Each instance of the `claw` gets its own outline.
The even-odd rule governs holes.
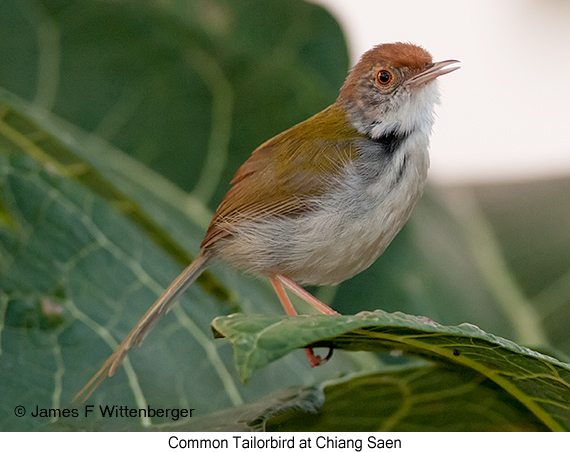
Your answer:
[[[323,358],[320,356],[314,354],[314,350],[311,348],[305,348],[305,353],[306,351],[307,358],[311,367],[312,368],[325,364],[332,357],[334,348],[330,347],[329,346],[329,350],[326,356]]]

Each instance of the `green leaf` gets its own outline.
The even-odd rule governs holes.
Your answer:
[[[257,17],[244,3],[164,2],[51,1],[9,0],[0,3],[0,84],[17,94],[0,89],[0,352],[0,427],[3,431],[42,428],[49,419],[14,416],[15,406],[61,408],[81,388],[198,248],[211,215],[208,201],[223,194],[236,167],[262,141],[332,102],[349,65],[344,40],[338,24],[320,7],[299,1],[257,2]],[[275,366],[251,385],[241,386],[231,365],[231,351],[212,340],[207,327],[214,316],[235,312],[282,312],[269,284],[240,276],[222,265],[211,270],[183,296],[180,304],[157,325],[140,350],[133,350],[119,373],[102,384],[89,403],[191,408],[199,415],[257,399],[286,385],[320,381],[347,369],[374,368],[377,358],[341,359],[333,366],[312,371],[301,353]],[[279,104],[275,113],[258,122],[260,108]],[[188,194],[152,170],[160,172],[194,193]],[[146,427],[148,422],[132,419],[129,428]],[[114,145],[139,158],[139,162],[118,150]]]
[[[167,235],[152,223],[136,221],[144,214],[133,215],[132,209],[122,210],[127,203],[113,203],[120,195],[105,189],[106,199],[90,190],[90,183],[97,174],[84,162],[63,165],[51,162],[48,151],[57,145],[60,152],[71,150],[53,137],[66,135],[65,129],[52,124],[53,136],[6,103],[5,95],[1,128],[5,133],[0,143],[0,191],[6,226],[0,229],[2,251],[0,289],[2,337],[0,363],[0,384],[6,395],[2,400],[2,429],[7,430],[38,428],[47,421],[29,416],[17,419],[13,413],[15,406],[57,408],[63,407],[92,375],[181,268]],[[201,284],[193,285],[182,298],[182,302],[156,326],[141,350],[132,350],[122,370],[102,385],[91,402],[97,405],[119,404],[143,407],[147,405],[194,408],[197,413],[204,413],[256,399],[286,384],[330,377],[342,369],[357,369],[362,365],[349,358],[314,373],[304,361],[302,354],[268,371],[255,385],[243,387],[234,379],[229,350],[221,349],[208,335],[208,324],[214,316],[233,311],[235,305],[220,301],[220,294],[231,294],[244,311],[280,312],[279,304],[266,284],[218,271],[220,279],[211,277]],[[34,145],[46,156],[31,158],[25,146],[34,137],[42,137]],[[187,228],[192,224],[180,214],[172,217],[174,228]]]
[[[243,381],[256,370],[298,348],[309,346],[335,348],[354,351],[389,351],[393,353],[404,353],[468,368],[495,383],[530,411],[541,421],[553,430],[570,430],[570,365],[485,332],[474,326],[466,324],[455,327],[441,326],[428,319],[399,313],[389,314],[382,311],[367,312],[352,316],[339,316],[289,317],[258,315],[246,316],[239,314],[214,319],[212,326],[215,336],[226,336],[234,348],[236,366]]]
[[[442,431],[545,431],[549,430],[534,414],[502,388],[475,371],[465,368],[459,370],[443,365],[415,365],[404,368],[364,375],[351,375],[307,387],[299,386],[286,388],[252,403],[206,415],[166,422],[151,428],[154,431],[224,431],[247,432],[272,431]],[[109,431],[130,430],[133,426],[123,421],[108,419],[94,422],[81,424],[81,430]],[[62,419],[50,429],[59,431],[77,428],[77,424],[73,424]]]
[[[64,418],[49,426],[50,431],[72,431],[76,430],[99,431],[141,431],[145,430],[156,431],[215,431],[228,432],[265,431],[267,421],[282,412],[309,412],[314,411],[323,405],[324,397],[322,389],[318,387],[304,387],[297,386],[285,388],[262,398],[258,401],[223,410],[210,414],[176,419],[176,416],[169,416],[166,422],[151,427],[147,429],[119,419],[104,419],[93,421],[70,422]]]
[[[105,139],[128,154],[133,156],[213,208],[220,201],[235,170],[262,142],[329,105],[336,97],[348,68],[348,57],[343,35],[337,22],[319,6],[298,0],[215,1],[191,0],[164,2],[156,0],[127,1],[83,0],[3,0],[0,7],[0,86]]]
[[[544,431],[549,430],[536,416],[500,387],[476,372],[466,369],[460,370],[437,365],[415,367],[408,369],[379,373],[326,382],[318,387],[323,391],[321,399],[311,394],[312,399],[321,400],[322,404],[310,410],[304,409],[301,403],[308,391],[298,393],[297,397],[287,400],[293,407],[296,401],[299,408],[278,412],[264,421],[267,431],[464,431]]]

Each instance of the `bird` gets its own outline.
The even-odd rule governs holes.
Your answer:
[[[224,261],[247,273],[268,278],[288,315],[298,315],[285,289],[297,295],[323,315],[340,314],[317,299],[301,286],[337,285],[368,268],[383,252],[403,226],[424,189],[429,165],[429,140],[434,120],[434,107],[439,101],[437,78],[459,69],[457,59],[433,62],[431,54],[421,46],[405,42],[379,44],[364,53],[348,75],[335,102],[320,112],[261,144],[235,173],[228,191],[217,208],[195,259],[167,288],[88,383],[74,398],[86,400],[105,378],[114,374],[133,344],[140,345],[161,316],[169,311],[182,293],[215,261]],[[306,352],[311,367],[324,364],[332,353],[323,359],[307,347]]]

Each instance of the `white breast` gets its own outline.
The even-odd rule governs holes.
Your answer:
[[[252,273],[271,274],[284,274],[300,284],[317,285],[334,285],[346,280],[370,266],[386,248],[407,220],[413,207],[423,191],[429,165],[428,146],[428,137],[419,131],[410,135],[395,154],[387,162],[383,170],[374,181],[362,176],[363,169],[379,162],[358,160],[344,168],[343,183],[339,184],[326,195],[315,201],[311,212],[295,218],[289,217],[276,218],[244,224],[234,230],[233,238],[220,249],[223,258]]]
[[[337,284],[368,268],[384,251],[407,220],[414,206],[421,195],[425,184],[429,164],[428,143],[427,137],[419,133],[409,137],[392,159],[376,181],[364,186],[356,164],[347,167],[345,183],[319,201],[320,208],[305,218],[297,221],[294,227],[297,231],[288,249],[288,261],[297,265],[290,265],[288,276],[300,283],[314,285]]]
[[[384,131],[396,128],[408,135],[396,151],[389,156],[374,147],[374,140],[362,140],[357,158],[344,168],[340,179],[327,194],[309,202],[310,211],[296,217],[273,217],[260,221],[244,222],[233,228],[232,238],[219,249],[220,257],[249,272],[268,275],[283,274],[300,284],[315,285],[332,285],[340,283],[369,267],[383,252],[403,226],[423,191],[429,165],[428,145],[433,119],[433,106],[437,98],[437,87],[433,83],[407,100],[405,119],[383,116],[372,136],[381,136]]]

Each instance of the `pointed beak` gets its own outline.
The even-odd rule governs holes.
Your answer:
[[[452,72],[460,68],[459,66],[449,66],[451,65],[461,63],[457,60],[447,60],[429,64],[423,71],[416,75],[407,82],[407,85],[411,87],[415,87],[426,84],[434,80],[438,77]]]

